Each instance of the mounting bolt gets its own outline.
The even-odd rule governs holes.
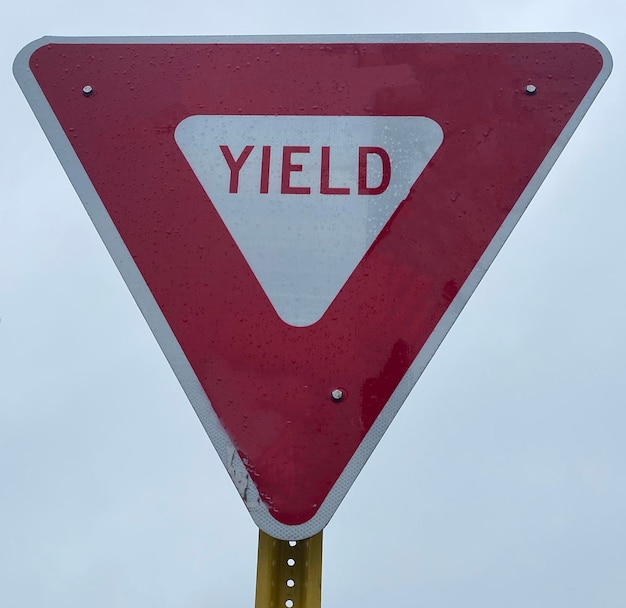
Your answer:
[[[88,97],[92,95],[94,90],[92,86],[90,85],[86,85],[82,88],[82,92],[84,96]]]
[[[335,389],[331,391],[331,399],[336,402],[339,402],[343,400],[345,395],[343,390],[339,388],[335,388]]]
[[[536,94],[537,90],[537,88],[536,86],[532,84],[528,84],[527,86],[526,84],[525,90],[526,94],[531,96]]]

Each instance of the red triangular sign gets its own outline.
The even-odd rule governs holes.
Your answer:
[[[311,536],[324,527],[611,71],[610,55],[598,41],[580,34],[345,37],[138,39],[42,39],[25,48],[16,59],[15,75],[101,235],[189,397],[257,525],[274,537],[296,539]]]

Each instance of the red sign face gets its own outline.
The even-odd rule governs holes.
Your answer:
[[[311,536],[324,527],[515,224],[611,70],[610,55],[600,43],[584,35],[528,35],[186,39],[43,39],[22,50],[16,61],[15,74],[86,207],[181,382],[256,523],[273,537],[295,539]]]

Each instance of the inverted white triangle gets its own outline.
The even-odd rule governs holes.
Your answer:
[[[185,119],[176,127],[175,140],[281,319],[292,326],[309,326],[321,318],[398,206],[407,197],[412,186],[443,141],[443,133],[437,122],[425,117],[289,116],[194,115]]]

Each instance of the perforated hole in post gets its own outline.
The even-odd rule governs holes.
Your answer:
[[[296,562],[295,559],[291,558],[289,558],[286,563],[287,563],[288,566],[292,567],[294,566]]]
[[[293,600],[289,599],[285,601],[285,604],[286,608],[293,608],[294,604]]]

